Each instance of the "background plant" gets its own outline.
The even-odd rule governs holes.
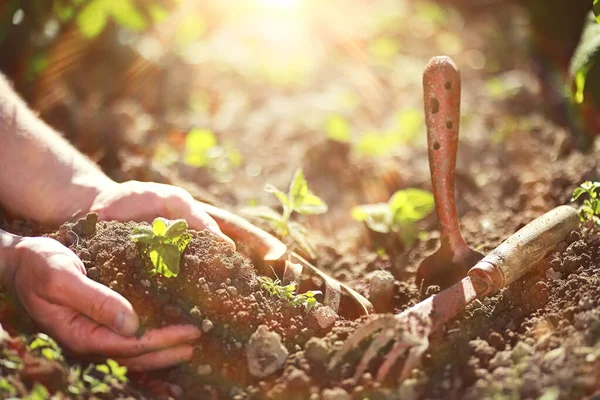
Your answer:
[[[178,275],[180,268],[180,256],[189,242],[191,236],[187,231],[188,226],[186,221],[182,219],[171,221],[159,217],[154,220],[151,227],[143,225],[134,228],[131,234],[131,239],[142,244],[142,251],[143,255],[148,257],[153,267],[151,271],[154,274],[160,274],[167,278],[174,277]]]
[[[308,291],[302,294],[295,294],[296,287],[294,283],[283,286],[279,279],[274,280],[265,276],[256,277],[260,283],[262,288],[272,296],[275,296],[291,305],[295,307],[300,306],[308,313],[318,302],[315,297],[316,294],[321,294],[321,291]]]
[[[306,228],[299,223],[289,219],[294,212],[305,215],[312,215],[325,213],[328,208],[324,201],[310,191],[308,184],[304,176],[302,169],[298,169],[295,173],[289,187],[287,194],[270,184],[265,185],[265,191],[272,193],[276,196],[282,207],[282,212],[281,214],[269,207],[265,206],[255,206],[243,208],[242,212],[247,215],[261,218],[268,222],[278,235],[282,237],[289,237],[303,249],[312,257],[314,257],[314,250],[307,237]]]
[[[600,190],[600,182],[596,182],[586,181],[574,190],[571,201],[575,201],[584,195],[588,195],[579,209],[580,220],[585,221],[592,220],[598,225],[600,225],[600,198],[598,198],[598,193]]]
[[[433,195],[429,192],[419,189],[412,188],[403,190],[396,191],[386,203],[367,204],[354,207],[351,211],[352,218],[358,221],[364,221],[368,228],[376,232],[385,233],[394,232],[398,234],[402,242],[410,246],[418,236],[418,230],[416,223],[430,213],[434,207],[434,202]]]

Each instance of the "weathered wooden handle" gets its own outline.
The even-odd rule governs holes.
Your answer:
[[[511,236],[487,255],[470,271],[468,275],[473,275],[471,271],[486,269],[484,265],[492,265],[499,276],[493,280],[493,289],[498,289],[515,281],[528,271],[532,266],[543,258],[563,240],[569,232],[578,228],[579,224],[579,218],[576,210],[572,207],[564,205],[553,209],[529,223]]]

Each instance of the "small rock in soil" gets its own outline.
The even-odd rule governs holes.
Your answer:
[[[283,345],[279,334],[269,331],[267,325],[260,325],[250,338],[247,347],[247,358],[249,371],[252,376],[260,378],[266,377],[281,369],[286,361],[288,355],[288,351]]]
[[[190,309],[189,314],[191,318],[197,321],[201,321],[202,319],[202,314],[200,309],[196,306],[195,306]]]
[[[210,365],[206,364],[204,365],[199,365],[197,369],[197,374],[201,376],[203,376],[208,375],[212,373],[212,368]]]
[[[329,350],[326,343],[325,339],[313,337],[306,343],[305,356],[308,360],[316,364],[323,364],[327,361]]]
[[[290,373],[287,378],[288,384],[290,387],[297,388],[302,388],[309,387],[311,383],[311,378],[303,371],[299,369],[294,368]]]
[[[209,319],[204,319],[202,322],[202,329],[204,333],[208,333],[209,332],[213,329],[214,325],[212,321]]]
[[[314,312],[317,323],[321,329],[328,330],[333,326],[337,318],[337,314],[328,306],[322,306],[317,309]]]
[[[324,389],[321,393],[321,399],[324,400],[350,400],[351,398],[350,396],[344,389],[340,388],[335,388],[331,389]]]
[[[370,273],[369,299],[377,312],[383,312],[390,311],[393,307],[393,302],[395,291],[395,284],[394,286],[395,278],[389,271],[382,270],[378,270]]]

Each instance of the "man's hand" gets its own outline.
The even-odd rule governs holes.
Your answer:
[[[139,320],[130,303],[116,292],[86,277],[85,269],[80,259],[70,250],[53,239],[35,237],[31,238],[21,238],[15,246],[11,266],[4,271],[2,282],[13,289],[23,305],[36,322],[48,333],[59,341],[67,348],[80,355],[100,355],[113,358],[133,370],[157,369],[188,361],[192,356],[193,349],[190,343],[200,337],[200,331],[194,326],[172,326],[148,332],[138,339],[134,336],[139,327]]]
[[[151,222],[155,217],[164,217],[170,219],[184,218],[191,228],[197,230],[208,229],[235,248],[235,244],[230,238],[223,234],[217,223],[204,211],[202,203],[195,200],[190,193],[181,188],[169,185],[150,182],[127,181],[123,183],[105,186],[97,196],[91,206],[90,211],[98,213],[100,220],[137,221]]]

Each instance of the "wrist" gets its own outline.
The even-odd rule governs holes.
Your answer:
[[[13,285],[15,272],[18,264],[18,245],[26,238],[9,233],[0,229],[0,285],[6,288],[12,289]]]

